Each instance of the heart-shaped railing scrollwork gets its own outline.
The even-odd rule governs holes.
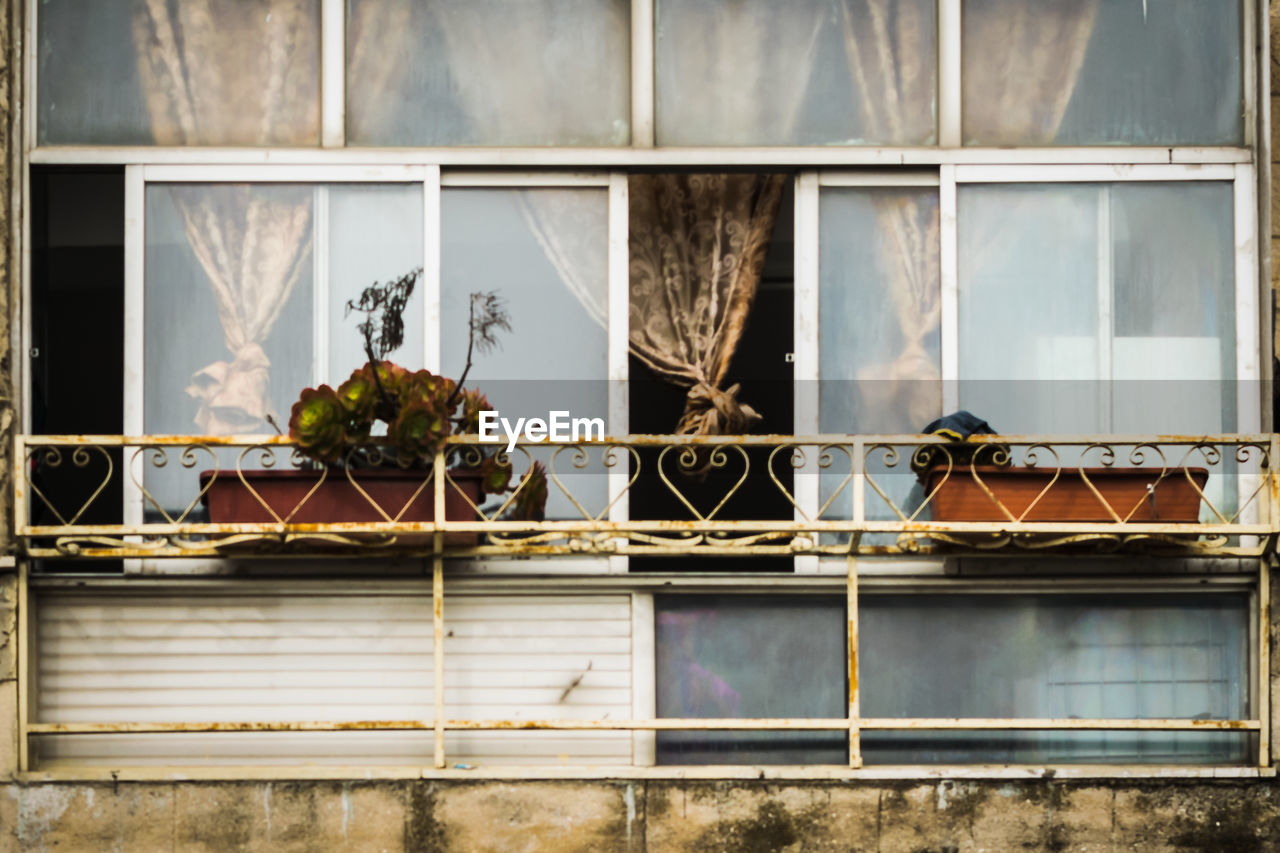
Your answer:
[[[562,453],[566,450],[571,450],[570,464],[580,471],[586,469],[590,462],[589,450],[582,446],[561,446],[555,449],[548,461],[548,477],[581,515],[584,520],[601,521],[607,519],[611,511],[630,491],[641,475],[641,457],[634,447],[615,444],[602,445],[600,463],[607,469],[613,469],[624,460],[630,462],[631,474],[622,488],[612,496],[600,512],[594,513],[587,509],[578,498],[560,479],[557,464]],[[617,452],[621,449],[628,452],[621,455]]]
[[[868,445],[864,454],[863,473],[866,482],[897,517],[901,521],[910,523],[918,520],[931,504],[953,474],[955,466],[954,459],[947,445],[935,445],[936,450],[945,457],[946,469],[942,476],[921,502],[909,515],[896,504],[870,472],[873,454],[878,453],[884,454],[878,463],[886,469],[896,468],[901,463],[901,456],[896,446],[880,443]]]
[[[1040,465],[1039,451],[1043,451],[1053,456],[1053,475],[1045,486],[1039,491],[1034,499],[1016,517],[995,494],[982,478],[977,469],[980,451],[975,453],[970,463],[970,474],[974,481],[992,502],[1011,522],[1020,523],[1030,516],[1035,509],[1059,480],[1062,474],[1062,465],[1059,455],[1052,447],[1042,444],[1034,444],[1027,447],[1023,455],[1023,461],[1026,467],[1043,471],[1048,469]]]
[[[34,480],[32,463],[50,469],[60,468],[65,460],[62,448],[54,446],[29,450],[27,454],[27,463],[24,467],[26,472],[26,484],[31,491],[54,516],[63,527],[75,525],[108,486],[114,474],[114,463],[106,449],[99,446],[77,446],[70,456],[72,466],[78,469],[87,469],[94,458],[101,457],[106,463],[106,473],[89,496],[69,518],[58,509]]]
[[[257,461],[259,466],[266,469],[272,469],[276,464],[276,452],[274,448],[264,445],[249,445],[239,454],[236,461],[236,473],[242,485],[255,500],[280,524],[288,524],[298,512],[316,493],[329,476],[328,466],[320,468],[320,476],[306,493],[283,518],[276,511],[250,483],[244,472],[244,460],[256,450],[259,454]]]
[[[399,523],[433,480],[434,472],[428,469],[421,469],[417,471],[423,477],[417,487],[394,515],[388,513],[387,508],[381,505],[370,493],[360,481],[357,472],[363,469],[357,464],[357,460],[367,463],[369,471],[377,471],[391,457],[385,456],[381,448],[370,446],[355,449],[348,453],[344,461],[344,472],[348,482],[387,523]],[[390,470],[410,471],[415,469],[394,468]]]
[[[1212,468],[1221,466],[1223,453],[1217,446],[1201,442],[1189,447],[1178,466],[1200,499],[1201,503],[1215,516],[1219,523],[1228,524],[1237,523],[1248,508],[1256,502],[1268,483],[1268,477],[1257,476],[1258,485],[1240,504],[1234,513],[1228,516],[1213,502],[1192,476],[1192,466],[1199,461]],[[1259,470],[1270,470],[1271,464],[1268,450],[1261,444],[1235,444],[1234,457],[1236,464],[1257,466]],[[1198,454],[1200,460],[1191,457]]]
[[[195,468],[200,461],[200,453],[208,454],[211,473],[196,495],[176,517],[170,514],[139,479],[137,472],[139,461],[156,470],[167,467],[169,460],[169,448],[160,446],[144,447],[136,449],[130,458],[130,464],[126,466],[130,479],[143,498],[144,505],[150,505],[170,524],[180,524],[184,522],[210,491],[221,473],[217,456],[212,449],[204,445],[187,445],[180,450],[179,461],[182,467],[189,470]]]
[[[698,521],[711,521],[747,481],[750,473],[750,457],[741,445],[716,445],[703,447],[685,446],[665,446],[659,454],[656,466],[657,474],[665,486]],[[712,510],[705,514],[701,513],[681,490],[673,482],[665,470],[667,459],[674,455],[678,472],[685,477],[703,476],[707,471],[725,471],[733,454],[742,461],[742,474],[721,497]]]

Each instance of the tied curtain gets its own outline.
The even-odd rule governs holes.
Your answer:
[[[316,144],[319,126],[318,3],[308,0],[134,0],[132,26],[155,144],[169,146]],[[230,359],[217,361],[196,372],[186,392],[200,403],[194,421],[204,435],[263,430],[265,416],[275,417],[269,394],[270,363],[263,346],[298,280],[311,249],[311,192],[304,188],[176,184],[170,192],[192,250],[210,284]]]
[[[667,381],[688,388],[684,413],[673,431],[677,434],[730,434],[746,432],[761,416],[737,398],[739,386],[721,387],[743,332],[757,290],[786,177],[779,175],[723,174],[684,174],[676,175],[633,175],[630,180],[630,307],[629,340],[632,353]]]
[[[995,123],[1010,130],[1011,139],[1023,144],[1048,143],[1055,137],[1073,93],[1092,31],[1098,0],[1057,0],[1039,5],[1020,0],[981,0],[963,14],[963,38],[968,50],[963,70],[963,105],[965,125],[988,127]],[[863,404],[872,410],[892,412],[907,419],[906,428],[918,429],[941,413],[940,371],[924,342],[940,330],[939,211],[935,199],[885,193],[873,199],[884,238],[880,244],[882,265],[889,278],[894,321],[904,343],[901,353],[890,363],[860,367],[857,372]],[[839,4],[839,20],[849,74],[861,94],[858,102],[869,138],[902,139],[905,118],[902,107],[934,91],[936,81],[926,71],[926,57],[912,47],[920,44],[932,26],[916,6],[883,0],[846,0]]]

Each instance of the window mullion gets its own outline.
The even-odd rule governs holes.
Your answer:
[[[420,283],[423,295],[423,363],[426,368],[436,372],[442,368],[441,356],[440,302],[441,292],[441,172],[439,166],[427,166],[423,186],[423,272]]]
[[[323,148],[340,148],[345,146],[345,0],[322,0],[321,19],[321,134]]]
[[[958,241],[956,166],[942,165],[939,176],[940,240],[939,268],[941,281],[940,314],[942,395],[942,409],[944,413],[954,411],[960,407],[959,392]]]
[[[655,77],[654,54],[654,0],[631,0],[631,146],[642,148],[652,148],[655,144],[654,113],[654,83]]]
[[[938,0],[937,14],[938,18],[938,145],[944,148],[959,148],[962,143],[961,48],[961,15],[960,0]]]

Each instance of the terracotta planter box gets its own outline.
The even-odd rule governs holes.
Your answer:
[[[1065,468],[1023,520],[1029,522],[1082,522],[1115,523],[1111,515],[1081,477],[1081,471],[1120,517],[1136,522],[1194,523],[1199,521],[1201,495],[1209,475],[1205,468],[1170,468],[1160,480],[1160,468]],[[955,466],[930,503],[933,521],[1009,521],[975,480],[969,466]],[[1015,517],[1020,517],[1053,480],[1053,469],[976,465],[977,475]],[[925,495],[931,494],[947,474],[945,466],[928,469],[924,483]],[[1154,501],[1147,488],[1155,483]]]
[[[408,501],[414,500],[398,519],[407,522],[429,522],[434,520],[434,484],[428,483],[415,498],[414,494],[430,472],[375,469],[354,473],[355,479],[388,516],[395,518]],[[357,522],[383,522],[387,521],[352,484],[343,471],[331,471],[326,479],[288,521],[301,524],[323,524]],[[278,523],[276,519],[245,486],[236,472],[223,470],[203,497],[211,523]],[[294,470],[252,470],[243,472],[244,480],[281,519],[287,518],[315,485],[320,475],[317,471]],[[446,519],[456,521],[476,519],[474,510],[451,485],[446,484]],[[483,499],[480,474],[469,471],[450,471],[450,477],[477,506]],[[475,545],[479,534],[455,533],[446,537],[447,545]],[[432,534],[415,534],[411,538],[401,537],[398,544],[430,544]],[[199,474],[202,491],[213,474],[212,470]]]

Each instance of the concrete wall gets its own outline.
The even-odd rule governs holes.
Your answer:
[[[737,851],[753,853],[768,851],[920,853],[951,851],[1239,851],[1280,851],[1280,789],[1274,781],[1079,782],[1054,780],[916,783],[856,782],[824,783],[384,781],[306,782],[27,783],[17,780],[15,582],[11,571],[0,569],[0,851],[467,851],[584,851]],[[11,132],[0,134],[0,164],[13,164],[15,74],[14,23],[20,0],[0,2],[0,80],[0,115]],[[0,169],[0,281],[0,342],[9,340],[10,294],[19,282],[11,240],[13,167]],[[8,449],[13,397],[9,348],[0,346],[0,454]],[[7,482],[0,476],[0,548],[9,549],[10,531]],[[1280,215],[1272,215],[1274,269],[1280,269]],[[1280,631],[1273,634],[1273,675],[1280,679]],[[1272,60],[1272,90],[1280,93],[1280,64]],[[1280,18],[1280,0],[1271,4],[1273,19]],[[1280,102],[1272,98],[1272,113],[1280,117]]]
[[[651,782],[405,782],[217,783],[7,786],[0,791],[0,850],[65,851],[398,851],[608,853],[805,851],[809,853],[988,851],[1092,851],[1206,851],[1240,853],[1280,850],[1280,792],[1274,784],[1111,784],[1058,782],[822,783],[804,784]]]

